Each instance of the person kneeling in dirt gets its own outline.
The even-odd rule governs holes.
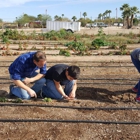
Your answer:
[[[37,93],[41,90],[46,81],[46,80],[44,77],[46,73],[46,56],[44,52],[38,51],[36,52],[29,52],[21,55],[10,65],[9,69],[10,77],[15,85],[10,85],[10,96],[14,95],[22,99],[29,99],[32,97],[37,97]],[[30,87],[26,85],[30,83],[34,83],[34,84],[30,89]],[[38,73],[37,70],[40,70]]]
[[[70,66],[63,64],[57,64],[48,69],[45,77],[46,79],[46,84],[43,86],[42,91],[43,96],[46,97],[54,99],[75,99],[77,86],[77,80],[80,74],[80,68],[77,66]],[[63,88],[64,85],[64,90]]]
[[[134,65],[140,74],[140,48],[138,48],[134,50],[133,51],[131,54],[131,59]],[[136,102],[140,102],[140,79],[139,82],[135,85],[136,86],[132,88],[132,91],[136,93],[137,93],[136,100],[135,98]]]

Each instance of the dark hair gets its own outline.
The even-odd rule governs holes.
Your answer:
[[[77,66],[73,65],[67,68],[69,69],[67,69],[69,76],[70,76],[75,79],[78,79],[80,74],[80,68]]]
[[[34,60],[37,62],[41,61],[39,60],[44,60],[45,61],[46,60],[46,56],[44,52],[40,51],[38,51],[34,54],[33,59]]]

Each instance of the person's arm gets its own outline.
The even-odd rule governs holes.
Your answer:
[[[29,87],[24,84],[21,80],[13,80],[14,84],[21,88],[22,88],[28,92],[31,97],[33,97],[37,98],[37,96],[34,90],[33,90]]]
[[[64,98],[69,99],[69,98],[65,93],[61,85],[60,86],[60,82],[58,82],[54,80],[53,80],[55,84],[56,88],[58,91]]]
[[[42,74],[38,73],[40,74],[38,74],[34,77],[28,78],[27,77],[22,81],[26,84],[28,84],[38,80],[44,77],[46,75]]]
[[[77,80],[75,80],[75,82],[73,86],[73,88],[70,94],[69,93],[69,98],[75,98],[76,94],[77,86]]]

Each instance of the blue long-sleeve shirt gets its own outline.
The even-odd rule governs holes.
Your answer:
[[[9,68],[9,72],[12,77],[11,78],[15,80],[19,80],[26,77],[31,77],[31,76],[36,70],[40,69],[40,73],[45,75],[46,73],[46,64],[41,68],[39,68],[34,64],[33,59],[33,55],[37,52],[29,52],[24,54],[23,54],[18,57],[10,66]]]

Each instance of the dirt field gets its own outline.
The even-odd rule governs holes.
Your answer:
[[[2,101],[0,104],[0,140],[138,140],[140,137],[139,129],[140,127],[140,104],[136,103],[134,99],[136,94],[131,91],[131,89],[137,82],[139,78],[139,74],[138,73],[131,62],[129,55],[123,56],[108,56],[104,55],[86,56],[74,56],[68,57],[53,55],[47,55],[47,66],[49,67],[56,63],[77,64],[81,69],[81,75],[78,81],[78,87],[76,95],[77,99],[71,101],[63,100],[59,101],[53,100],[50,102],[45,102],[41,99],[33,100],[24,100],[23,103],[13,103],[14,99],[7,98],[10,101],[3,103]],[[8,67],[10,64],[17,56],[0,56],[0,67],[1,71],[0,76],[0,97],[8,97],[9,90],[9,86],[11,83],[8,72]],[[133,49],[138,47],[138,45],[131,45],[130,48]],[[46,51],[46,55],[50,52]]]
[[[107,34],[116,35],[118,33],[125,33],[123,34],[134,33],[139,34],[140,32],[140,27],[136,27],[132,29],[125,29],[121,27],[116,27],[110,26],[112,27],[103,28],[104,33]],[[83,28],[78,32],[82,34],[87,34],[91,35],[94,34],[98,34],[98,28],[90,28],[92,29],[88,28]]]
[[[1,118],[0,127],[2,128],[0,132],[0,139],[5,140],[17,140],[21,139],[34,140],[89,140],[93,139],[100,140],[108,139],[117,140],[129,140],[136,139],[140,138],[139,128],[140,124],[140,115],[139,111],[140,105],[134,101],[136,95],[130,90],[137,81],[138,80],[138,76],[137,72],[134,68],[130,62],[129,56],[115,57],[99,56],[95,57],[83,57],[83,61],[78,59],[79,57],[70,58],[60,57],[62,56],[54,57],[49,56],[48,59],[48,65],[52,65],[52,62],[59,63],[57,62],[62,62],[70,64],[74,64],[75,63],[80,66],[82,71],[78,86],[77,95],[77,100],[69,101],[58,101],[54,100],[51,102],[45,102],[40,99],[36,101],[33,100],[29,101],[23,101],[26,106],[18,106],[6,105],[1,104],[0,114]],[[0,78],[1,83],[0,85],[0,89],[1,96],[6,95],[9,90],[8,85],[10,84],[10,80],[8,78],[7,67],[11,62],[14,59],[10,57],[6,57],[7,61],[4,57],[1,57],[1,68],[2,70]],[[33,105],[39,105],[41,106],[28,106],[28,104]],[[104,110],[103,110],[99,108],[105,108],[109,108]],[[75,109],[71,107],[79,107]],[[128,108],[126,109],[118,109],[120,108]],[[112,110],[112,107],[117,109]],[[111,61],[113,63],[107,63]],[[46,105],[42,107],[41,105]]]

